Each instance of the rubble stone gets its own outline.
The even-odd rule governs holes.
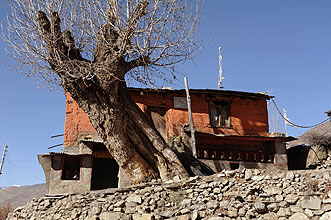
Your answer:
[[[305,214],[301,213],[296,213],[290,217],[289,220],[309,220],[309,219]]]
[[[14,212],[10,213],[7,219],[12,220],[28,219],[33,220],[41,219],[50,220],[54,219],[103,220],[117,220],[121,219],[140,220],[173,220],[177,219],[184,220],[195,220],[199,219],[214,220],[248,219],[271,220],[293,220],[300,219],[327,220],[331,219],[331,205],[330,180],[329,169],[282,172],[278,171],[250,170],[223,171],[214,175],[202,177],[193,177],[177,181],[177,179],[165,182],[158,181],[151,181],[145,184],[133,185],[125,188],[101,190],[83,194],[65,194],[60,196],[44,197],[30,202],[25,206],[16,208]]]
[[[310,199],[305,199],[301,201],[301,207],[304,208],[317,210],[321,208],[321,200],[318,198],[308,198]]]

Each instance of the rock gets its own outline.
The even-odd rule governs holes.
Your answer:
[[[79,213],[75,210],[74,209],[71,213],[70,217],[73,219],[77,219],[77,218],[79,215]]]
[[[114,204],[114,207],[124,207],[125,203],[125,201],[123,200],[121,200],[117,202]]]
[[[220,194],[221,193],[221,189],[219,188],[214,188],[213,191],[214,194]]]
[[[286,201],[282,201],[277,205],[280,207],[284,208],[288,207],[288,202]]]
[[[331,212],[327,212],[325,213],[321,216],[319,220],[330,220],[331,218]]]
[[[222,208],[227,208],[230,202],[229,200],[224,200],[220,202],[219,206]]]
[[[309,219],[305,214],[301,213],[296,213],[292,215],[289,219],[290,220],[309,220]]]
[[[323,209],[319,209],[319,210],[314,211],[314,215],[317,216],[321,216],[325,211]]]
[[[191,220],[197,220],[199,217],[199,212],[196,210],[194,210],[191,217]]]
[[[119,220],[121,219],[121,215],[120,213],[110,212],[103,212],[105,213],[101,213],[99,216],[99,219],[102,220]]]
[[[180,210],[181,215],[182,214],[186,214],[190,212],[190,210],[186,208],[187,209],[184,209]]]
[[[181,180],[179,176],[175,176],[173,179],[173,181],[178,183],[178,182],[182,181]]]
[[[266,211],[266,207],[264,203],[260,202],[256,202],[254,205],[256,211],[261,214],[261,213],[265,213]]]
[[[207,207],[209,208],[216,209],[219,207],[219,203],[218,202],[213,200],[214,201],[210,201],[207,203]]]
[[[44,202],[44,208],[49,208],[51,205],[51,203],[49,199],[46,199]]]
[[[314,216],[312,211],[309,209],[305,209],[304,213],[310,218],[312,218]]]
[[[253,176],[251,179],[255,181],[259,181],[263,179],[265,177],[261,176]]]
[[[326,205],[321,208],[326,212],[331,211],[331,205],[329,204]]]
[[[286,175],[286,180],[293,181],[294,177],[295,177],[293,172],[288,172]]]
[[[282,195],[276,195],[275,197],[276,201],[283,201],[283,199],[284,199]]]
[[[127,197],[126,201],[129,202],[133,202],[139,204],[143,203],[142,202],[142,200],[140,196],[138,195],[131,195]]]
[[[238,215],[238,211],[235,209],[231,210],[229,210],[227,214],[228,214],[229,217],[236,218]]]
[[[141,215],[136,213],[132,215],[132,220],[140,220],[141,219]]]
[[[301,201],[301,207],[304,209],[312,209],[317,210],[321,208],[321,200],[318,198],[308,198],[310,199],[305,199]]]
[[[277,216],[282,217],[286,217],[290,215],[290,210],[287,208],[280,208],[278,212],[277,211]]]
[[[246,213],[246,209],[244,208],[240,208],[238,212],[238,214],[240,217],[244,217]]]
[[[268,205],[267,208],[268,210],[273,211],[278,211],[278,207],[279,207],[277,203],[272,203]]]
[[[201,189],[205,189],[209,187],[210,186],[206,183],[202,183],[204,184],[200,184],[199,188]]]
[[[174,211],[170,210],[165,210],[167,211],[164,211],[160,213],[159,212],[160,216],[168,218],[172,217],[174,215]]]
[[[55,219],[60,219],[61,218],[61,214],[57,213],[52,217]]]
[[[183,199],[180,204],[185,207],[190,205],[192,201],[191,199]]]
[[[177,217],[176,219],[179,220],[190,220],[191,219],[190,215],[186,214],[187,215],[182,215]]]
[[[278,220],[278,219],[277,215],[273,212],[269,213],[268,213],[261,216],[261,220]]]
[[[116,207],[118,208],[114,208],[114,212],[122,212],[124,210],[120,207]]]
[[[287,196],[286,195],[285,201],[291,204],[295,204],[299,199],[300,198],[296,195],[291,194]]]
[[[282,189],[278,187],[265,187],[267,188],[263,188],[263,191],[269,195],[280,195],[282,193]]]
[[[142,214],[141,218],[139,219],[142,220],[153,220],[153,215],[151,214]]]
[[[101,210],[102,209],[98,206],[94,206],[91,208],[91,212],[93,215],[97,215],[100,214]]]
[[[252,178],[253,174],[251,170],[252,169],[246,169],[245,172],[245,180],[250,180]]]
[[[301,207],[297,206],[292,206],[291,208],[290,206],[290,211],[294,213],[300,212],[304,212],[304,211]]]

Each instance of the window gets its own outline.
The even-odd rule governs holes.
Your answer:
[[[210,125],[213,127],[231,127],[230,118],[230,103],[227,101],[214,101],[210,102]]]
[[[70,157],[64,157],[62,173],[62,180],[79,180],[80,178],[80,157],[77,157],[74,156]]]

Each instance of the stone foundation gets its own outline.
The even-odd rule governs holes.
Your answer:
[[[65,194],[58,197],[45,197],[30,202],[24,207],[18,207],[7,219],[74,219],[89,220],[130,219],[135,220],[170,219],[191,220],[200,219],[220,220],[233,219],[276,219],[283,220],[306,219],[327,220],[331,219],[331,174],[330,170],[282,172],[278,171],[270,172],[263,170],[255,170],[241,169],[243,170],[223,171],[212,176],[202,177],[198,176],[180,180],[176,178],[172,181],[165,182],[157,181],[123,188],[102,190],[83,194]]]

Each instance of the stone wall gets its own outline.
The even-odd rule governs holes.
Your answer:
[[[67,194],[56,197],[45,197],[29,202],[26,206],[17,208],[8,218],[13,220],[24,219],[50,219],[109,220],[130,219],[134,220],[169,219],[191,220],[200,219],[220,220],[227,219],[262,219],[271,220],[276,219],[283,220],[288,219],[293,220],[298,219],[302,220],[306,219],[327,220],[331,219],[331,173],[329,169],[310,171],[278,172],[280,171],[269,172],[262,170],[252,170],[245,169],[232,171],[223,171],[214,175],[205,177],[192,177],[188,179],[180,179],[176,177],[172,180],[167,182],[154,181],[147,183],[123,188],[94,191],[84,194]]]

